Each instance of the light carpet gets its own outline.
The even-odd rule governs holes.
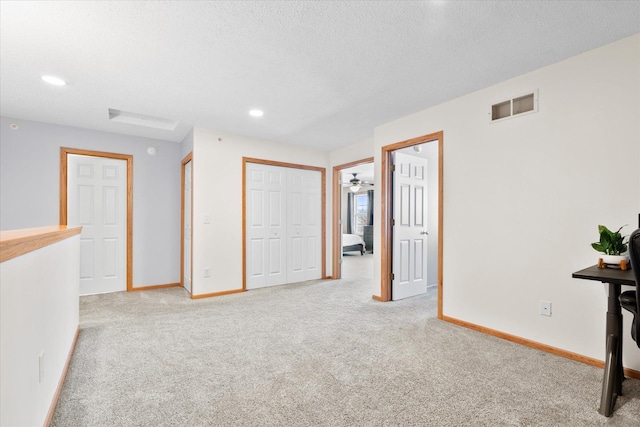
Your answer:
[[[372,255],[345,257],[344,280],[311,282],[261,289],[209,299],[191,300],[182,288],[81,297],[81,331],[51,426],[496,426],[586,426],[595,425],[640,426],[640,380],[627,379],[611,419],[597,413],[603,370],[440,321],[436,317],[436,294],[434,288],[426,295],[390,303],[372,301]]]

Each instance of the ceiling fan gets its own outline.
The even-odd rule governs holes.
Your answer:
[[[352,192],[356,192],[360,190],[361,186],[361,180],[357,178],[357,173],[352,173],[353,177],[349,182],[351,183],[350,185],[350,189]]]
[[[358,173],[350,173],[354,176],[347,182],[343,182],[343,187],[349,187],[349,189],[353,192],[357,192],[361,189],[363,185],[368,186],[373,186],[373,183],[368,181],[364,181],[360,179],[357,177]]]

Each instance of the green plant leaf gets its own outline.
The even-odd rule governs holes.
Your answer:
[[[626,225],[620,227],[617,231],[613,232],[603,225],[598,225],[598,229],[600,236],[600,240],[596,243],[592,243],[592,247],[598,251],[610,255],[619,255],[627,251],[628,247],[625,241],[627,236],[623,237],[620,232]]]

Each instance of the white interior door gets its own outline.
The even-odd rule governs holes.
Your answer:
[[[261,164],[247,163],[246,176],[246,264],[247,271],[246,289],[252,289],[286,283],[286,241],[287,236],[286,215],[286,169]]]
[[[321,173],[316,171],[291,168],[287,170],[287,223],[288,227],[287,254],[287,284],[309,280],[321,279],[321,237],[322,233],[321,214]]]
[[[191,294],[191,282],[192,262],[191,251],[192,247],[191,243],[192,227],[192,162],[190,161],[184,165],[184,219],[183,263],[183,267],[184,271],[183,276],[183,287]]]
[[[392,300],[396,300],[426,293],[427,289],[427,239],[426,220],[427,160],[395,151],[392,156],[395,167],[393,174],[393,224],[392,289]]]
[[[122,291],[126,290],[126,258],[127,178],[127,161],[123,160],[81,155],[68,154],[67,193],[67,224],[75,226],[79,225],[83,227],[80,239],[80,294],[82,295]]]

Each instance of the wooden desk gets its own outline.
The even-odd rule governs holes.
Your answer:
[[[595,265],[571,274],[573,278],[577,278],[598,281],[608,284],[608,307],[606,317],[606,355],[600,408],[599,413],[608,417],[612,414],[617,396],[622,395],[622,384],[624,377],[622,362],[622,344],[623,340],[621,307],[619,301],[622,285],[635,286],[635,277],[633,271],[607,268],[599,268]]]

